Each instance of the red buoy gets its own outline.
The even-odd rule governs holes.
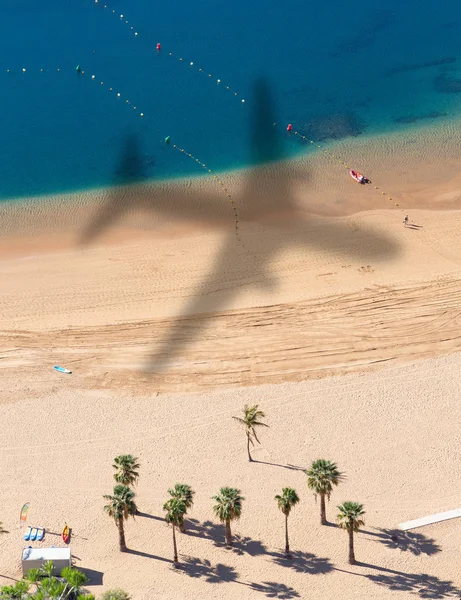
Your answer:
[[[291,123],[289,124],[288,125],[286,130],[288,131],[286,132],[291,132],[293,127]]]
[[[161,44],[159,43],[157,43],[156,48],[157,51],[160,51],[161,49]]]

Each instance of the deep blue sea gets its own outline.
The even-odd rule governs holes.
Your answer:
[[[1,137],[0,198],[7,198],[107,186],[127,179],[157,179],[201,174],[199,165],[164,143],[165,135],[215,170],[232,169],[266,158],[252,152],[251,137],[261,109],[273,118],[282,141],[280,155],[289,156],[308,151],[297,138],[285,134],[287,122],[314,139],[342,138],[423,125],[461,115],[461,4],[459,0],[357,0],[352,4],[337,0],[318,2],[295,0],[172,1],[130,0],[3,0],[0,25]],[[262,79],[271,95],[267,107],[252,107],[255,90]],[[119,172],[126,167],[127,139],[135,142],[133,173]],[[155,52],[157,41],[163,45],[160,53]],[[86,74],[75,71],[78,63]],[[226,86],[239,93],[235,97]]]

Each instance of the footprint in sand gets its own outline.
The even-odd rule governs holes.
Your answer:
[[[373,268],[369,265],[365,266],[362,266],[357,270],[361,273],[370,273],[374,272],[374,268]]]

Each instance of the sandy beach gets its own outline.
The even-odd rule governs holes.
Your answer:
[[[23,531],[17,526],[20,506],[30,500],[29,523],[47,527],[46,545],[61,545],[58,535],[65,521],[73,528],[72,549],[76,565],[87,571],[92,592],[122,586],[137,600],[156,598],[386,598],[390,597],[453,598],[461,594],[458,564],[459,522],[449,521],[404,534],[395,532],[400,522],[459,507],[459,427],[461,275],[461,175],[457,129],[439,129],[433,153],[411,132],[392,138],[355,140],[354,145],[332,145],[332,153],[355,161],[367,155],[363,170],[373,181],[365,187],[352,183],[343,164],[331,166],[333,158],[317,155],[252,171],[200,179],[1,205],[0,272],[3,287],[0,299],[2,458],[4,477],[1,520],[10,533],[0,537],[2,555],[1,584],[19,578]],[[337,504],[349,499],[364,503],[366,525],[356,538],[357,566],[347,565],[347,535],[335,526],[320,527],[318,509],[302,472],[316,457],[334,460],[346,475],[326,510],[333,523]],[[141,514],[126,525],[129,554],[119,554],[115,524],[103,513],[103,495],[112,491],[112,459],[123,452],[138,455],[142,470],[136,493]],[[178,536],[181,569],[173,569],[171,530],[164,524],[162,509],[168,487],[186,481],[197,491],[186,534]],[[213,516],[211,498],[224,484],[240,488],[245,499],[241,520],[233,525],[238,541],[231,552],[223,547],[223,529]],[[231,419],[247,403],[260,403],[270,424],[253,456],[259,462],[247,463],[244,434]],[[285,486],[295,486],[302,500],[290,518],[292,564],[283,559],[283,518],[273,498]],[[72,376],[61,376],[51,369],[56,363],[72,370]],[[410,227],[403,227],[403,215],[409,214]]]

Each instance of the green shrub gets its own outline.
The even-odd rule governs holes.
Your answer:
[[[131,600],[131,599],[128,593],[120,589],[116,589],[112,590],[109,590],[103,593],[101,597],[100,596],[100,600]]]

